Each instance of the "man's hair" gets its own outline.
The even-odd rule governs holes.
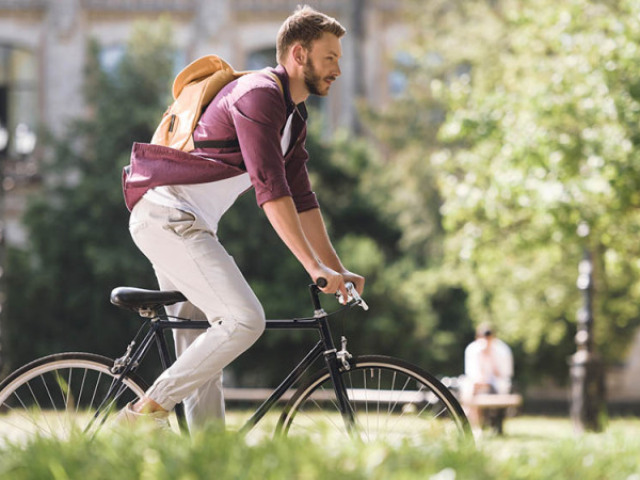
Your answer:
[[[476,336],[477,338],[486,337],[494,335],[495,330],[491,324],[487,322],[484,322],[477,326],[476,331]]]
[[[293,44],[299,42],[305,49],[310,50],[312,42],[319,39],[325,33],[330,33],[340,38],[346,33],[345,29],[336,19],[315,10],[307,5],[297,7],[293,14],[288,17],[281,26],[277,36],[276,49],[277,62],[282,63],[288,51]]]

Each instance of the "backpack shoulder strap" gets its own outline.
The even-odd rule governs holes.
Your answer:
[[[233,139],[231,140],[206,140],[194,141],[194,147],[197,148],[239,148],[239,143],[237,139]],[[284,95],[284,89],[282,83],[280,79],[275,73],[269,71],[265,71],[274,80],[277,85],[279,89],[281,94]],[[253,73],[251,72],[241,72],[244,73]]]
[[[282,83],[280,79],[275,73],[271,72],[267,72],[267,74],[271,76],[275,81],[278,86],[281,93],[282,94],[284,95],[284,89]]]

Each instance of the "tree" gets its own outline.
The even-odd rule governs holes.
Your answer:
[[[640,7],[632,1],[611,2],[572,0],[566,2],[509,0],[499,2],[473,1],[420,3],[416,18],[421,27],[411,46],[416,61],[411,80],[428,92],[429,102],[422,101],[413,110],[438,104],[445,113],[424,171],[436,176],[441,205],[439,209],[445,235],[443,261],[435,275],[446,275],[469,293],[469,309],[475,321],[490,320],[497,324],[503,336],[523,350],[522,364],[561,376],[566,374],[566,358],[574,349],[575,317],[581,302],[575,283],[583,248],[588,248],[596,257],[596,343],[608,360],[619,359],[640,320],[637,298],[640,278],[639,249],[636,237],[640,226],[639,205],[640,160],[638,156],[640,109],[640,66],[636,60],[640,29]],[[592,232],[585,245],[576,233],[580,222],[588,223]]]
[[[72,349],[117,355],[138,327],[130,317],[109,304],[109,293],[112,288],[124,284],[153,288],[155,281],[149,264],[137,250],[127,232],[128,213],[124,205],[120,183],[122,168],[127,162],[133,141],[150,138],[165,105],[174,62],[169,26],[164,21],[153,26],[142,24],[136,26],[123,57],[114,71],[105,72],[99,64],[99,44],[90,44],[85,93],[89,115],[71,125],[63,138],[52,142],[53,158],[45,167],[45,181],[41,193],[31,200],[23,221],[29,237],[28,249],[11,251],[6,349],[13,368],[38,356]]]

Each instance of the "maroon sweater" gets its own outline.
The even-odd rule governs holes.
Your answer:
[[[274,79],[268,74],[259,72],[243,76],[224,87],[203,113],[194,132],[194,141],[209,140],[238,140],[239,147],[223,148],[200,148],[188,153],[162,146],[139,143],[133,145],[130,164],[123,169],[123,185],[125,201],[130,211],[147,190],[157,186],[204,183],[228,178],[248,172],[260,207],[268,201],[291,195],[299,212],[318,207],[317,199],[311,188],[306,166],[308,154],[305,148],[306,133],[306,110],[303,102],[296,106],[291,99],[287,71],[281,66],[270,70],[279,77],[284,91],[284,96]],[[288,149],[283,156],[280,140],[287,119],[292,112],[291,139]]]

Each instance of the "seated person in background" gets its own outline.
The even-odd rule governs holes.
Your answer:
[[[490,323],[481,323],[476,330],[476,339],[465,348],[465,376],[461,390],[463,403],[469,406],[468,416],[472,426],[477,429],[482,426],[481,410],[473,404],[473,395],[484,393],[505,394],[510,393],[513,373],[513,357],[510,347],[504,342],[496,337]]]

